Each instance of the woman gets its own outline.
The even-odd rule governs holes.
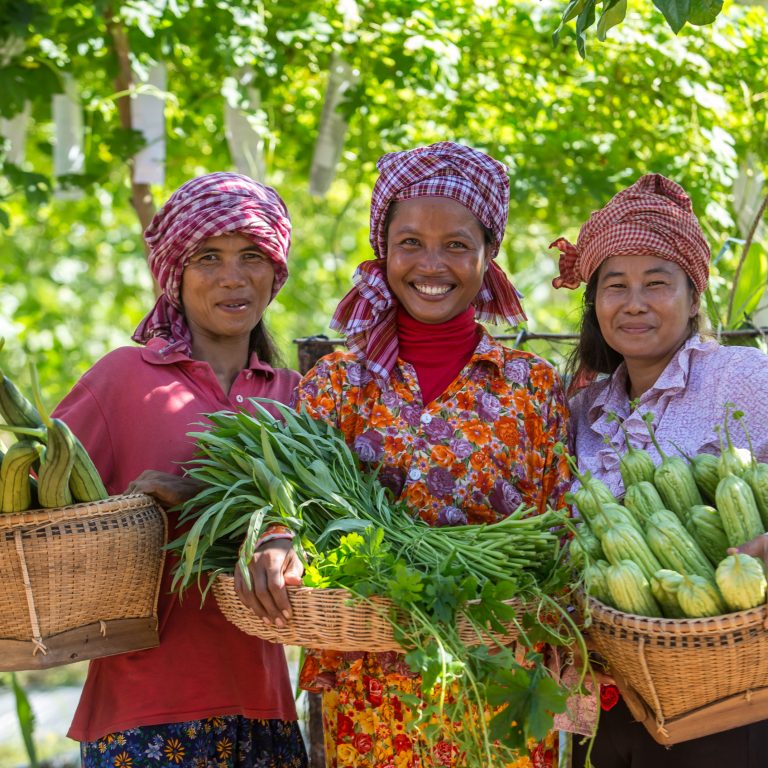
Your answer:
[[[576,452],[580,468],[605,481],[619,498],[624,493],[616,454],[626,450],[622,426],[632,446],[649,451],[657,463],[662,460],[651,443],[643,416],[651,412],[659,444],[669,453],[719,453],[720,447],[716,426],[723,423],[726,402],[741,410],[759,461],[768,461],[768,358],[756,348],[724,347],[699,334],[700,298],[707,285],[710,252],[687,195],[680,186],[659,174],[649,174],[621,192],[583,225],[575,247],[561,238],[552,244],[561,249],[560,276],[554,280],[555,287],[575,288],[586,281],[580,339],[569,366],[576,387],[592,381],[570,400]],[[764,765],[768,749],[768,723],[759,723],[676,745],[669,750],[657,744],[621,702],[602,715],[592,757],[595,768],[672,768]],[[583,765],[586,746],[575,746],[574,766]],[[731,435],[739,446],[747,446],[742,429],[731,428]],[[765,536],[744,548],[760,548]]]
[[[291,227],[286,207],[275,191],[236,173],[213,173],[184,183],[161,208],[146,231],[150,266],[163,294],[132,336],[142,347],[123,347],[108,354],[83,376],[55,413],[72,427],[93,458],[110,494],[147,492],[169,507],[194,496],[197,483],[182,477],[183,464],[193,458],[195,442],[186,435],[198,428],[207,413],[251,407],[248,398],[261,396],[287,402],[299,378],[295,371],[272,367],[275,354],[261,315],[286,280]],[[172,558],[166,560],[158,604],[160,644],[157,648],[93,660],[69,736],[81,742],[82,766],[123,768],[155,765],[299,768],[307,763],[299,728],[283,648],[248,637],[226,620],[210,598],[202,605],[196,589],[182,601],[170,593]],[[178,536],[177,514],[169,518],[171,538]]]
[[[559,379],[552,366],[531,354],[502,347],[475,320],[516,324],[524,318],[515,289],[495,262],[508,216],[508,182],[505,166],[480,152],[454,143],[444,142],[382,157],[372,197],[370,239],[376,258],[362,263],[354,275],[355,286],[338,306],[331,326],[345,334],[350,350],[324,357],[299,385],[299,399],[310,413],[339,427],[366,465],[381,468],[379,479],[430,525],[493,522],[509,514],[521,503],[543,510],[547,504],[561,508],[568,481],[568,468],[552,448],[564,438],[567,413]],[[322,690],[327,766],[460,766],[448,729],[431,754],[417,732],[409,729],[400,696],[419,692],[420,683],[398,654],[311,653],[303,668],[300,681],[306,690]],[[285,572],[295,576],[295,558],[288,541],[270,541],[259,548],[251,566],[255,592],[240,591],[243,599],[258,614],[280,622],[281,611],[289,611],[282,584]],[[558,760],[553,735],[513,765],[554,766]]]

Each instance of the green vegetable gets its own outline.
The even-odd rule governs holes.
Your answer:
[[[679,603],[677,592],[683,579],[683,575],[673,570],[663,569],[656,572],[650,581],[651,591],[662,609],[664,616],[668,618],[682,618],[685,616]]]
[[[717,567],[716,576],[717,585],[729,609],[733,611],[747,610],[758,606],[765,602],[768,586],[763,563],[757,559],[745,554],[734,554],[726,557]]]
[[[641,616],[654,617],[662,617],[662,611],[652,593],[647,576],[637,564],[630,560],[622,560],[613,564],[606,569],[605,576],[608,589],[614,606],[624,612]]]
[[[660,510],[649,518],[646,531],[648,545],[665,568],[685,574],[695,574],[714,582],[714,568],[698,544],[684,527],[676,515],[668,510]]]
[[[515,749],[525,750],[528,739],[541,739],[552,725],[552,713],[564,710],[569,689],[553,682],[536,643],[583,647],[583,641],[567,610],[549,597],[565,587],[571,575],[561,545],[571,524],[563,512],[549,510],[542,514],[524,507],[494,524],[431,528],[400,503],[394,502],[372,473],[364,473],[339,429],[269,400],[284,420],[279,422],[254,400],[257,414],[219,412],[209,416],[213,428],[193,433],[199,453],[187,474],[207,484],[204,490],[184,505],[179,519],[190,530],[168,546],[181,558],[174,574],[174,589],[182,591],[198,581],[205,596],[216,573],[233,571],[239,560],[244,578],[259,533],[272,523],[287,525],[296,535],[294,545],[305,563],[305,584],[317,587],[343,587],[362,598],[377,595],[388,597],[394,604],[392,619],[396,638],[408,651],[405,662],[421,677],[423,700],[413,702],[415,722],[425,725],[427,739],[440,737],[427,724],[443,720],[470,722],[466,708],[499,707],[491,719],[457,735],[457,744],[470,765],[497,766],[509,761]],[[508,647],[464,646],[456,630],[456,614],[461,611],[482,640],[488,628],[504,634],[506,623],[515,623],[524,665]],[[514,596],[535,607],[521,616],[506,602]],[[455,697],[433,696],[437,684],[443,692],[454,689]],[[542,713],[538,698],[553,709]]]
[[[684,522],[688,508],[703,502],[691,470],[686,460],[679,456],[668,456],[661,448],[651,424],[653,416],[650,412],[642,416],[646,423],[653,443],[662,459],[654,474],[654,485],[665,504],[665,508],[670,509]]]
[[[726,613],[727,609],[722,597],[713,582],[698,575],[684,575],[677,590],[677,595],[680,606],[685,616],[689,618],[696,618],[722,615]]]
[[[633,447],[626,430],[621,419],[617,414],[612,412],[608,417],[609,421],[617,423],[624,438],[626,450],[619,454],[619,468],[625,489],[632,485],[645,481],[649,482],[653,481],[656,467],[652,457],[647,451]]]

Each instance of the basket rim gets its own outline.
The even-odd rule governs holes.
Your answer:
[[[620,611],[603,603],[593,596],[587,596],[588,612],[594,625],[596,620],[607,625],[641,634],[657,636],[690,636],[715,635],[759,627],[768,631],[768,603],[753,608],[712,617],[688,618],[679,619],[641,616]]]
[[[380,604],[392,605],[392,601],[388,598],[380,595],[362,596],[355,593],[345,588],[337,587],[313,587],[302,585],[295,586],[287,584],[285,588],[289,596],[297,595],[321,593],[332,598],[358,600],[364,601],[367,600]],[[219,573],[215,578],[223,584],[229,582],[234,582],[234,575],[227,573]]]
[[[379,595],[362,596],[346,588],[336,587],[312,587],[303,585],[295,586],[285,585],[289,596],[294,595],[314,593],[321,593],[333,598],[369,601],[382,606],[389,606],[393,605],[391,598]],[[220,573],[216,575],[216,580],[220,580],[222,584],[229,581],[234,582],[234,576],[229,573]],[[522,606],[526,605],[524,600],[517,596],[505,601],[505,603]],[[479,599],[466,600],[466,605],[472,605],[480,603]]]
[[[128,511],[148,508],[153,506],[160,507],[153,497],[146,494],[119,494],[99,501],[78,503],[62,507],[32,509],[17,513],[8,513],[0,516],[0,530],[9,529],[34,529],[71,520],[109,515],[119,511]]]

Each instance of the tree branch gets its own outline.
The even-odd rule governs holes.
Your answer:
[[[117,98],[116,102],[122,128],[126,130],[132,130],[131,109],[131,100],[130,95],[133,83],[133,76],[129,56],[130,50],[125,28],[118,18],[114,15],[111,8],[106,9],[106,26],[111,38],[118,67],[118,73],[115,80],[115,85],[117,92],[123,94]],[[134,163],[132,158],[128,162],[131,179],[131,201],[139,219],[143,232],[151,222],[156,209],[153,201],[149,184],[137,183],[133,180],[134,170]]]
[[[736,291],[743,266],[745,262],[756,232],[758,226],[768,206],[768,195],[766,195],[752,222],[751,226],[744,244],[741,256],[735,272],[732,288],[730,293],[727,317],[727,322],[729,326],[731,322]]]

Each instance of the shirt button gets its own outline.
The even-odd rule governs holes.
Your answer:
[[[235,398],[238,403],[242,403],[244,401],[244,397],[241,395],[237,395],[236,398]]]
[[[432,420],[432,416],[428,413],[425,413],[421,415],[420,420],[422,424],[426,425],[430,424]]]
[[[422,473],[419,469],[411,468],[408,473],[409,478],[414,481],[418,481],[422,477]]]

